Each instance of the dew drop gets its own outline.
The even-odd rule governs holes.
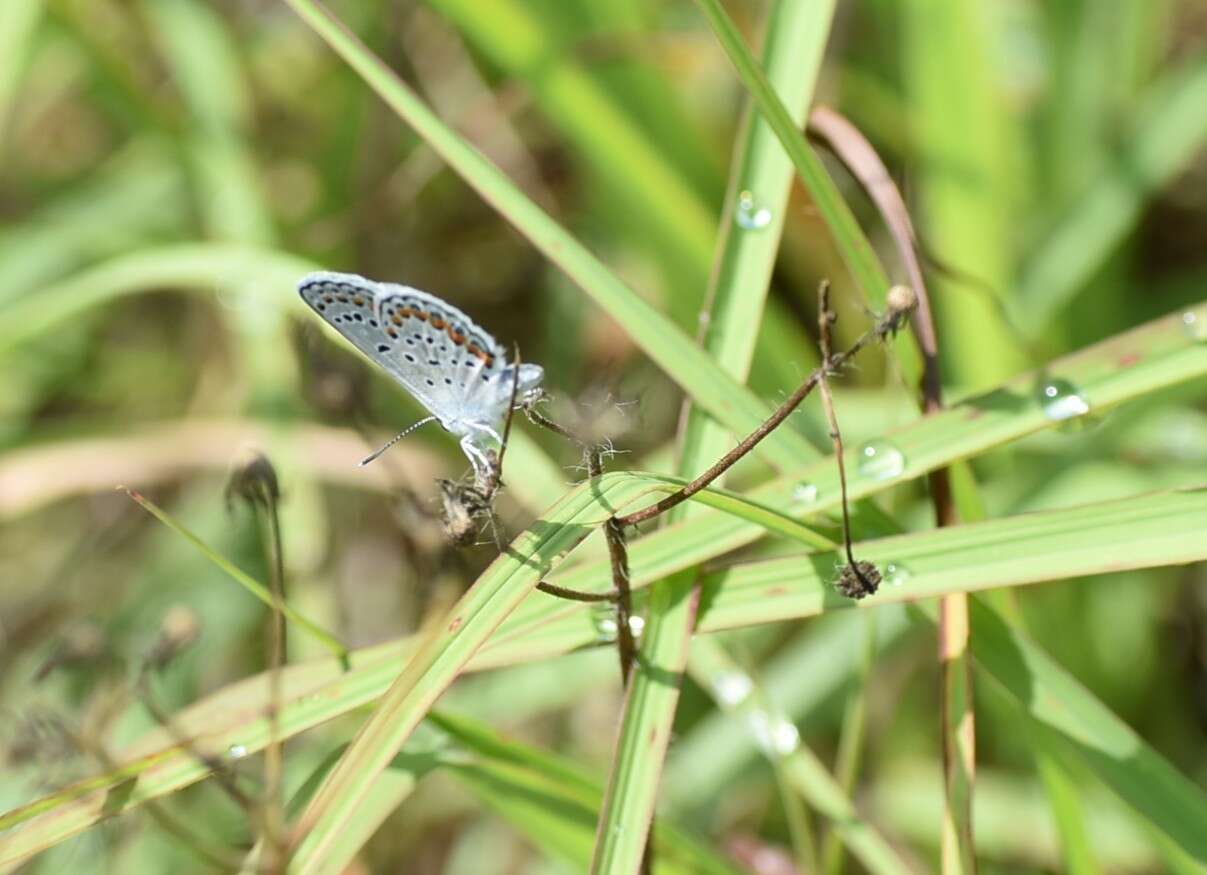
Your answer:
[[[239,744],[232,744],[228,749],[227,754],[230,759],[235,760],[242,759],[248,755],[248,751],[245,745]]]
[[[882,582],[888,586],[899,587],[908,581],[913,575],[912,571],[904,563],[898,562],[886,562],[883,567]]]
[[[1207,315],[1202,315],[1192,311],[1187,311],[1182,314],[1181,320],[1183,331],[1186,337],[1194,342],[1207,342]]]
[[[1088,413],[1090,409],[1089,404],[1072,383],[1062,379],[1053,379],[1041,384],[1039,391],[1039,400],[1044,414],[1049,420],[1061,422],[1077,418]]]
[[[629,627],[634,639],[640,639],[644,630],[645,622],[643,617],[634,615],[629,617]]]
[[[812,504],[817,500],[818,494],[818,489],[816,485],[811,483],[803,482],[795,486],[792,493],[792,498],[795,503],[800,504]]]
[[[595,631],[597,643],[604,644],[615,642],[617,634],[617,626],[613,609],[610,605],[600,604],[592,607],[590,614],[592,625]]]
[[[757,745],[767,754],[773,756],[786,756],[796,751],[800,743],[799,731],[793,723],[778,715],[773,715],[765,709],[757,708],[749,712],[748,721],[750,730]]]
[[[733,708],[741,704],[751,693],[753,689],[753,683],[749,676],[739,671],[717,673],[711,680],[714,695],[720,705],[725,708]]]
[[[906,461],[904,454],[892,443],[882,439],[873,439],[859,446],[857,457],[857,471],[861,476],[878,481],[888,480],[901,475],[905,469]]]
[[[746,230],[760,230],[765,228],[771,223],[772,213],[769,209],[758,205],[752,192],[745,190],[738,195],[735,216],[735,221],[738,226]]]

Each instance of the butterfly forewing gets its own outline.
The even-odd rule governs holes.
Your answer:
[[[404,286],[377,283],[352,274],[318,273],[309,275],[298,284],[301,296],[315,311],[361,351],[387,371],[447,427],[462,419],[470,401],[503,369],[505,355],[495,340],[459,310],[424,292]]]

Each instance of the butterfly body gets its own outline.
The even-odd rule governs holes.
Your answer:
[[[517,375],[502,346],[460,310],[428,293],[402,285],[372,281],[354,274],[320,272],[307,275],[297,284],[301,297],[316,313],[405,388],[449,432],[460,439],[462,447],[478,474],[485,474],[489,467],[486,453],[492,442],[502,444],[500,431],[515,389],[515,397],[521,401],[539,391],[544,371],[537,365],[521,364]]]

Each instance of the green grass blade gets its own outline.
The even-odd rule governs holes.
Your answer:
[[[1102,870],[1096,862],[1094,848],[1087,834],[1077,784],[1057,759],[1041,749],[1037,754],[1037,770],[1045,787],[1060,838],[1064,869],[1070,875],[1101,875]]]
[[[1041,732],[1061,750],[1081,760],[1126,803],[1201,865],[1207,865],[1207,798],[1202,789],[1176,771],[1123,722],[1018,630],[1012,628],[983,601],[973,600],[973,652],[980,668],[993,677],[1030,717]]]
[[[42,15],[43,0],[9,0],[0,9],[0,149],[5,142],[9,118],[20,78],[24,71],[28,50],[34,43],[33,36]]]
[[[1131,567],[1157,567],[1207,559],[1207,544],[1194,535],[1207,525],[1207,490],[1165,493],[860,543],[858,553],[876,562],[903,561],[912,573],[902,586],[885,586],[870,604],[914,601],[959,592],[1107,573]],[[22,859],[116,814],[206,777],[208,767],[164,729],[157,729],[121,754],[121,770],[79,783],[0,817],[0,830],[12,830],[0,845],[0,865]],[[833,610],[850,610],[854,604],[831,591],[833,554],[757,562],[708,576],[703,585],[700,632],[737,628],[754,623],[790,621]],[[379,698],[412,659],[417,643],[408,639],[351,653],[352,670],[343,672],[337,660],[290,666],[282,673],[283,692],[279,722],[281,739],[290,737]],[[272,701],[267,674],[239,682],[184,710],[174,722],[200,749],[220,758],[233,744],[250,753],[263,748],[271,735],[266,710]],[[600,643],[589,611],[576,604],[520,637],[494,635],[464,669],[477,670],[537,659]],[[1172,768],[1146,746],[1141,761],[1176,789]],[[1094,739],[1094,723],[1081,722],[1081,711],[1072,711],[1066,728],[1078,738]],[[1040,675],[1033,679],[1035,702],[1061,701]],[[135,777],[134,790],[114,804],[108,791]],[[496,584],[503,570],[496,565],[482,579]],[[1136,806],[1147,816],[1168,801],[1157,798],[1150,807]],[[1115,764],[1116,781],[1127,779],[1126,764]],[[480,592],[466,597],[477,602]]]
[[[929,0],[902,6],[902,48],[906,87],[910,95],[910,127],[917,138],[920,218],[914,222],[922,236],[943,261],[975,276],[989,287],[978,294],[948,281],[937,271],[932,286],[944,375],[959,385],[978,390],[1019,372],[1028,363],[1002,319],[994,296],[1004,296],[1012,281],[1009,260],[1012,209],[1018,182],[1012,157],[1018,153],[1011,115],[1006,112],[993,59],[994,20],[984,7],[945,0]],[[965,121],[953,125],[953,116]]]
[[[162,45],[164,60],[181,92],[192,123],[186,144],[199,190],[198,207],[210,236],[250,244],[271,244],[275,237],[271,216],[260,194],[260,185],[251,152],[245,141],[245,131],[251,127],[251,97],[241,69],[237,43],[214,7],[185,0],[149,0],[141,5],[154,35]]]
[[[930,598],[957,592],[967,592],[1137,568],[1184,564],[1207,559],[1207,544],[1192,534],[1207,520],[1207,489],[1155,493],[1055,511],[1027,514],[967,525],[859,542],[857,554],[883,568],[889,562],[906,569],[899,587],[889,583],[859,604],[872,605]],[[852,604],[832,590],[837,554],[818,554],[748,563],[707,576],[699,628],[705,631],[806,617]]]
[[[1146,201],[1176,176],[1202,148],[1207,139],[1207,115],[1201,108],[1207,104],[1207,60],[1201,60],[1155,84],[1143,100],[1133,126],[1134,135],[1119,138],[1122,150],[1057,223],[1037,243],[1035,250],[1021,266],[1015,311],[1019,323],[1032,335],[1038,335],[1046,324],[1080,291],[1138,221]]]
[[[860,817],[848,795],[808,746],[800,743],[797,729],[770,702],[764,691],[724,651],[714,637],[693,640],[689,668],[692,676],[702,688],[713,692],[719,706],[730,711],[730,729],[739,720],[746,725],[742,728],[759,735],[763,753],[781,773],[786,783],[816,810],[832,822],[835,833],[870,872],[879,875],[907,875],[911,870],[874,827]],[[734,678],[740,679],[736,689],[743,693],[740,697],[735,694]]]
[[[210,561],[256,598],[273,610],[280,610],[283,615],[314,638],[341,660],[348,660],[348,649],[334,636],[298,612],[286,602],[275,600],[268,588],[213,550],[194,534],[186,529],[158,506],[136,491],[125,489],[127,495],[163,524],[192,544]]]
[[[627,287],[579,242],[519,190],[508,178],[432,113],[402,80],[380,61],[358,39],[314,0],[287,0],[292,8],[350,65],[381,98],[459,174],[618,323],[630,332],[637,345],[699,404],[739,434],[749,433],[768,416],[769,408],[744,387],[733,380],[667,318]],[[765,457],[780,467],[791,467],[799,458],[814,455],[810,444],[790,430],[778,429],[760,447]]]
[[[1045,415],[1037,398],[1044,380],[1059,377],[1080,388],[1092,409],[1101,410],[1207,376],[1207,345],[1190,343],[1184,334],[1181,314],[1173,314],[1052,362],[1043,373],[1024,374],[991,391],[962,400],[938,414],[919,419],[884,437],[903,454],[904,465],[900,480],[915,479],[935,469],[1061,424]],[[630,544],[631,579],[639,586],[752,543],[764,534],[761,528],[711,514],[683,523],[674,524]],[[822,461],[751,491],[748,496],[799,518],[838,508],[839,489],[834,464]],[[599,589],[607,586],[611,576],[606,561],[589,562],[554,577],[554,582],[576,589]],[[854,500],[875,494],[898,480],[881,480],[861,470],[858,447],[850,447],[847,460],[849,495]],[[523,636],[532,624],[563,608],[536,600],[520,609],[504,627],[501,634]],[[1207,319],[1207,305],[1194,310],[1200,319]],[[807,485],[808,500],[802,500],[800,489]]]
[[[875,253],[838,189],[769,82],[765,72],[746,47],[741,35],[718,0],[696,0],[745,86],[778,139],[812,198],[817,210],[829,229],[840,254],[858,287],[877,305],[882,304],[889,280]],[[901,350],[906,377],[913,383],[920,372],[920,358],[914,345],[902,335],[904,343]]]
[[[448,713],[433,713],[431,722],[445,731],[462,746],[469,757],[444,755],[443,767],[466,785],[481,801],[509,821],[550,857],[564,861],[579,872],[589,864],[598,810],[603,793],[601,783],[562,758],[500,737],[486,727]],[[717,853],[669,823],[659,822],[655,836],[657,853],[654,873],[714,873],[718,875],[735,875],[739,870]]]
[[[536,103],[568,140],[576,159],[586,162],[629,217],[633,230],[657,256],[670,284],[694,311],[707,281],[707,267],[716,234],[716,221],[712,210],[663,151],[648,137],[602,79],[600,73],[575,60],[570,47],[561,46],[555,22],[543,20],[553,17],[517,0],[430,0],[430,5],[448,17],[494,63],[528,86]]]
[[[552,565],[574,547],[609,514],[608,508],[622,505],[646,487],[625,475],[605,475],[575,489],[554,506],[481,576],[409,662],[320,789],[302,817],[299,843],[290,870],[302,873],[315,872],[356,812],[373,780],[387,766],[430,707],[507,615],[530,593],[534,585]]]
[[[283,252],[235,244],[191,243],[144,249],[132,254],[120,256],[8,305],[6,319],[0,325],[0,355],[21,341],[48,333],[57,326],[91,309],[109,304],[125,296],[166,287],[211,294],[220,289],[234,289],[263,296],[277,307],[301,309],[295,290],[297,279],[315,267],[312,262]]]
[[[778,706],[783,714],[807,732],[818,706],[851,683],[860,662],[863,645],[863,617],[855,612],[836,612],[809,623],[768,662],[760,666],[758,679],[768,698]],[[677,739],[664,774],[661,811],[695,813],[752,766],[761,754],[751,734],[733,732],[732,718],[721,710],[706,716]],[[907,627],[903,609],[894,605],[876,609],[880,658],[888,658],[887,648],[898,641]],[[733,679],[724,675],[699,678],[717,701],[733,698]]]
[[[592,872],[634,872],[643,853],[678,699],[678,680],[685,668],[695,616],[694,571],[685,571],[664,582],[651,597],[640,655],[631,678],[592,863]],[[708,326],[704,334],[705,348],[726,372],[743,381],[747,377],[782,229],[791,180],[790,165],[764,122],[748,107],[731,178],[718,255],[709,292]],[[833,4],[790,2],[775,2],[768,18],[765,56],[784,97],[792,103],[800,125],[812,94],[833,13]],[[702,407],[691,408],[679,462],[679,473],[691,478],[731,446],[734,436],[708,419]],[[693,515],[693,510],[681,505],[667,517],[674,521]],[[772,210],[770,216],[759,215],[759,210]]]

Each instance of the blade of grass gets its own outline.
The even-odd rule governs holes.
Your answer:
[[[899,480],[882,480],[858,468],[859,448],[850,448],[847,463],[849,494],[853,500],[877,493],[892,483],[919,478],[930,471],[982,453],[1032,433],[1061,425],[1044,414],[1037,391],[1047,379],[1062,378],[1080,389],[1093,410],[1101,410],[1207,376],[1207,345],[1190,343],[1184,335],[1181,314],[1173,314],[1050,363],[1043,373],[1023,374],[994,390],[959,402],[938,413],[920,419],[882,438],[902,453],[904,467]],[[676,523],[633,543],[629,550],[632,585],[643,586],[658,578],[749,544],[762,536],[762,529],[710,514],[686,523]],[[798,517],[837,508],[838,488],[836,472],[831,461],[822,461],[751,491],[749,496]],[[586,563],[554,577],[554,582],[575,589],[591,590],[606,587],[610,578],[606,563]],[[526,635],[530,624],[567,609],[562,606],[537,600],[521,608],[501,630],[502,635]],[[1192,311],[1207,320],[1207,305]]]
[[[972,600],[973,650],[979,667],[998,682],[1012,699],[1034,719],[1037,730],[1052,741],[1056,748],[1080,759],[1126,803],[1201,865],[1207,865],[1207,834],[1201,826],[1207,822],[1207,801],[1201,789],[1178,773],[1132,730],[1019,631],[1012,628],[982,601]]]
[[[716,232],[712,209],[689,185],[681,172],[643,131],[596,71],[580,63],[560,42],[555,22],[543,19],[555,18],[515,0],[429,0],[429,4],[448,17],[491,61],[527,85],[539,107],[572,145],[572,154],[589,165],[612,196],[618,198],[633,231],[657,257],[676,298],[695,308],[707,279],[707,267]],[[684,307],[674,307],[682,317]]]
[[[284,616],[308,633],[340,659],[346,661],[348,657],[348,650],[338,639],[298,612],[282,599],[275,599],[269,589],[240,569],[224,557],[214,551],[199,538],[182,526],[161,508],[136,491],[119,487],[144,509],[167,527],[191,543],[209,560],[255,597],[272,609],[280,611]]]
[[[444,756],[443,765],[487,805],[518,828],[551,857],[562,859],[579,872],[588,865],[597,815],[603,793],[601,783],[561,757],[503,738],[484,726],[449,713],[433,713],[431,722],[449,734],[470,756]],[[737,875],[738,870],[728,860],[670,823],[659,822],[655,835],[658,872]]]
[[[760,668],[760,683],[770,700],[776,703],[784,714],[806,733],[817,708],[848,685],[857,670],[863,645],[863,616],[854,612],[837,612],[811,622]],[[720,711],[709,714],[682,734],[669,757],[663,783],[662,799],[665,811],[694,813],[708,805],[761,754],[749,733],[734,733],[730,716]],[[903,609],[894,606],[876,610],[879,635],[876,642],[882,656],[907,628]],[[731,680],[723,675],[708,680],[706,688],[718,702],[733,697]]]
[[[315,872],[356,812],[374,778],[387,766],[430,707],[503,620],[526,597],[545,572],[602,521],[601,509],[623,504],[644,488],[640,481],[621,475],[606,475],[574,489],[548,511],[543,519],[517,538],[506,554],[497,559],[452,609],[393,684],[302,815],[297,828],[291,870],[302,873]]]
[[[1207,558],[1207,544],[1194,543],[1193,531],[1207,505],[1207,488],[1131,497],[1074,508],[1021,515],[979,523],[860,542],[859,547],[878,567],[890,562],[904,569],[901,586],[888,585],[860,602],[861,606],[930,598],[952,592],[965,592],[1144,567],[1185,564]],[[741,564],[705,577],[699,629],[716,632],[730,623],[742,625],[806,617],[848,604],[831,586],[837,554],[816,554]],[[975,557],[963,551],[975,551],[985,563],[984,574],[975,573]],[[1030,537],[1035,557],[1014,550]],[[990,561],[986,553],[1000,544],[1004,549]],[[1185,522],[1174,520],[1179,512],[1188,515]]]
[[[151,137],[135,140],[78,184],[25,216],[21,224],[0,227],[0,301],[5,307],[18,306],[21,299],[38,297],[61,277],[99,259],[110,257],[131,247],[131,241],[143,241],[154,235],[172,236],[185,233],[188,207],[184,176],[176,165],[176,157],[163,143]]]
[[[877,307],[882,304],[889,285],[885,272],[849,207],[812,148],[805,140],[797,124],[772,87],[763,69],[747,48],[739,32],[718,0],[695,0],[762,115],[776,136],[810,195],[820,215],[828,227],[841,256],[857,285]],[[921,370],[917,347],[902,335],[898,345],[904,371],[911,384],[916,383]]]
[[[912,573],[905,585],[886,588],[863,603],[911,602],[978,587],[991,588],[1107,573],[1133,567],[1156,567],[1207,559],[1207,544],[1195,536],[1207,525],[1207,490],[1167,493],[859,543],[859,552],[875,562],[902,561]],[[84,781],[0,817],[0,830],[11,830],[0,843],[0,865],[23,859],[116,814],[206,777],[207,765],[160,728],[122,753],[120,770]],[[714,573],[705,579],[699,632],[704,633],[759,623],[788,621],[851,607],[853,603],[832,595],[832,555],[771,560]],[[281,738],[288,738],[382,696],[405,663],[413,663],[414,641],[401,641],[351,653],[352,670],[343,672],[335,659],[287,667],[282,673]],[[234,744],[251,754],[268,744],[270,691],[267,674],[228,687],[178,714],[176,724],[201,751],[224,752]],[[1158,825],[1170,815],[1179,823],[1207,809],[1207,800],[1158,755],[1112,717],[1104,723],[1112,734],[1102,745],[1109,747],[1124,736],[1134,746],[1136,773],[1128,762],[1107,762],[1100,773],[1110,786],[1123,785],[1138,813]],[[1050,687],[1047,670],[1018,676],[1017,649],[982,656],[975,635],[972,646],[982,668],[993,673],[1010,671],[1009,684],[1020,690],[1029,682],[1026,701],[1080,742],[1092,748],[1104,707],[1076,685],[1076,707],[1062,708],[1072,678],[1060,674],[1058,687]],[[520,638],[495,636],[465,667],[468,671],[548,657],[567,650],[599,644],[599,635],[588,611],[577,605],[571,615],[551,618],[547,627]],[[1030,644],[1025,655],[1045,668],[1051,662]],[[130,780],[134,788],[117,799],[111,792]],[[500,568],[493,567],[482,580],[499,576]],[[1179,836],[1176,825],[1164,830]]]
[[[667,318],[627,287],[578,241],[522,193],[509,179],[433,114],[404,83],[316,0],[286,0],[299,16],[343,58],[385,102],[461,176],[632,336],[637,345],[698,403],[737,432],[744,434],[754,429],[769,413],[768,407],[716,365]],[[806,440],[783,428],[768,438],[765,457],[783,469],[815,453]]]
[[[283,252],[235,244],[191,243],[145,249],[118,257],[7,305],[7,317],[0,325],[0,355],[21,341],[47,333],[56,326],[90,309],[108,304],[122,297],[151,290],[170,288],[212,293],[216,290],[235,288],[261,294],[281,308],[292,308],[302,312],[294,287],[298,278],[316,267],[311,262]]]
[[[945,377],[976,391],[1010,376],[1026,366],[1026,359],[988,295],[1003,295],[1010,286],[1009,235],[1015,168],[1009,159],[1020,151],[1014,144],[1017,137],[998,88],[991,47],[999,36],[991,30],[994,20],[980,7],[944,0],[928,0],[903,5],[901,39],[906,84],[910,98],[910,123],[918,139],[922,234],[942,260],[974,275],[989,288],[982,294],[972,294],[935,274],[938,333],[943,339]],[[969,123],[952,125],[953,113]]]
[[[197,183],[198,207],[209,234],[217,238],[249,244],[271,245],[275,237],[271,215],[259,194],[260,187],[252,154],[244,140],[251,121],[251,98],[240,65],[238,48],[224,21],[214,7],[185,0],[146,0],[140,5],[154,37],[162,44],[162,55],[183,98],[192,126],[185,144]]]
[[[801,743],[795,725],[787,721],[760,687],[722,648],[715,638],[698,638],[693,641],[689,669],[691,675],[702,688],[713,693],[718,705],[729,712],[730,730],[739,717],[745,728],[763,737],[759,746],[764,754],[791,789],[832,822],[834,833],[852,852],[870,872],[882,875],[904,875],[911,870],[875,828],[860,817],[850,799],[849,794],[829,772],[808,746]]]
[[[678,701],[678,683],[686,664],[696,608],[695,572],[685,571],[663,582],[651,597],[640,654],[629,685],[592,860],[592,872],[631,872],[640,867]],[[790,165],[764,121],[748,106],[742,123],[730,181],[717,256],[704,312],[703,346],[722,369],[744,383],[749,370],[780,237],[791,183]],[[765,29],[764,57],[784,96],[797,111],[796,125],[802,122],[813,91],[833,13],[833,2],[805,3],[789,0],[773,4]],[[734,436],[710,422],[703,407],[689,407],[677,471],[687,477],[694,476],[729,449]],[[694,511],[684,506],[667,517],[670,522],[689,517]],[[771,210],[765,220],[758,210]]]
[[[0,10],[0,150],[4,146],[14,98],[27,58],[27,51],[34,43],[33,36],[42,15],[42,0],[8,0]]]
[[[1119,136],[1121,150],[1052,229],[1047,229],[1020,268],[1015,311],[1020,325],[1037,337],[1067,302],[1084,288],[1100,265],[1137,223],[1146,200],[1172,180],[1202,148],[1207,139],[1207,114],[1201,110],[1207,102],[1207,60],[1200,59],[1180,72],[1171,74],[1151,87],[1141,101],[1129,136]]]
[[[1037,754],[1037,770],[1044,785],[1060,840],[1063,862],[1063,870],[1071,875],[1101,875],[1102,870],[1096,862],[1094,849],[1087,834],[1078,787],[1056,758],[1041,750]]]

